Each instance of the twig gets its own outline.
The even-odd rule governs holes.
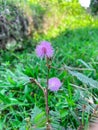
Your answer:
[[[36,79],[32,78],[30,78],[31,83],[35,83],[43,92],[45,95],[45,93],[44,89],[41,85]]]
[[[74,84],[72,84],[70,83],[71,86],[81,89],[86,91],[86,89],[78,86]]]
[[[85,70],[89,70],[92,71],[90,70],[94,71],[94,69],[86,68],[82,68],[72,67],[65,65],[64,66],[65,69],[73,70],[77,70],[81,71]]]
[[[68,70],[66,71],[70,70],[73,70],[84,71],[84,70],[95,71],[94,69],[86,68],[82,68],[72,67],[65,65],[64,66],[64,67],[59,68],[52,66],[49,67],[54,69],[61,70]]]

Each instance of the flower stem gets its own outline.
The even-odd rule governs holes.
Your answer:
[[[51,127],[50,126],[49,121],[50,123],[49,118],[49,113],[48,100],[48,83],[50,70],[49,60],[50,59],[46,58],[47,64],[46,62],[47,70],[47,77],[46,88],[44,89],[41,85],[36,79],[32,78],[30,78],[31,83],[35,83],[43,92],[45,100],[45,104],[46,114],[47,121],[46,119],[46,130],[50,130]]]
[[[46,130],[50,130],[49,121],[49,113],[48,100],[48,86],[49,74],[50,70],[49,63],[49,59],[47,57],[46,61],[47,59],[47,64],[46,62],[47,68],[47,85],[45,91],[45,99],[46,111],[47,123],[46,122],[47,127],[46,125]]]

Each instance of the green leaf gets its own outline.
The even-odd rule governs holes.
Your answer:
[[[35,106],[33,110],[32,111],[31,119],[34,127],[37,128],[41,128],[45,126],[46,126],[46,119],[45,112],[42,111],[42,110]]]
[[[71,70],[67,71],[73,76],[74,76],[83,83],[94,88],[98,88],[98,81],[94,80],[95,79],[90,78],[83,74],[79,72],[75,71],[69,71]]]

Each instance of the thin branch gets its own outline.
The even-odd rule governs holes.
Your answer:
[[[64,70],[69,71],[67,70],[72,70],[85,71],[83,70],[95,71],[95,69],[86,68],[82,68],[72,67],[65,65],[64,66],[64,67],[59,68],[52,66],[49,67],[51,68],[59,70],[63,70],[62,71]]]
[[[32,78],[30,78],[31,83],[35,83],[43,92],[44,94],[44,89],[41,85],[36,79]]]
[[[94,71],[95,69],[86,68],[82,68],[72,67],[65,65],[64,66],[65,69],[73,70],[77,70],[81,71],[85,70],[89,70],[92,71],[90,70]]]
[[[79,89],[85,90],[86,92],[86,89],[81,87],[74,84],[69,83],[71,84],[70,85]]]

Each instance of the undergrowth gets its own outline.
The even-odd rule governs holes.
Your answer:
[[[46,119],[44,107],[44,100],[41,92],[37,86],[29,82],[29,78],[32,77],[45,84],[46,70],[44,67],[45,61],[38,59],[35,55],[35,47],[37,43],[43,40],[47,40],[50,41],[55,49],[54,61],[52,64],[57,68],[61,68],[61,70],[55,69],[51,70],[50,77],[57,75],[59,79],[63,82],[61,89],[56,93],[49,92],[49,98],[50,118],[55,130],[61,130],[65,129],[74,130],[78,129],[80,127],[87,129],[91,117],[98,103],[98,54],[98,19],[92,16],[77,3],[75,2],[63,2],[59,3],[55,0],[55,2],[46,2],[50,5],[48,7],[49,13],[48,11],[44,14],[47,21],[44,21],[46,26],[43,26],[43,33],[35,32],[33,37],[31,41],[33,45],[28,46],[26,49],[20,52],[14,52],[13,50],[5,51],[1,51],[0,62],[0,130],[44,130],[45,128]],[[37,5],[38,1],[29,1],[28,5],[33,3]],[[43,5],[43,1],[39,2],[39,4],[44,6],[42,7],[45,9],[47,5]],[[54,24],[57,22],[57,25]]]

